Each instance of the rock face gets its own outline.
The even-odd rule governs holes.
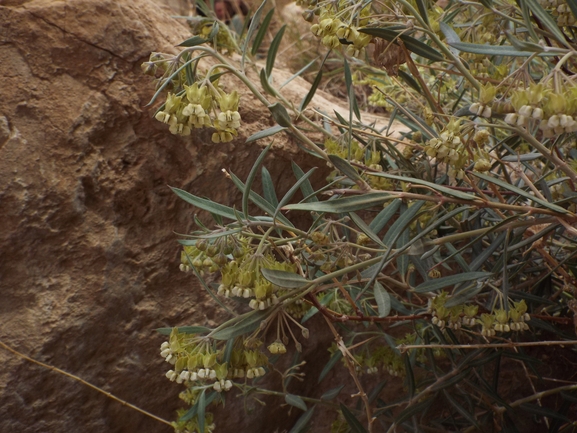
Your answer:
[[[139,67],[152,51],[168,51],[191,34],[150,0],[99,1],[9,0],[0,5],[0,75],[2,79],[0,113],[0,339],[23,353],[78,376],[127,401],[168,420],[174,419],[180,388],[164,379],[165,363],[157,354],[162,338],[152,330],[158,327],[190,324],[213,325],[219,314],[202,290],[178,270],[179,251],[173,231],[185,232],[192,227],[192,209],[169,191],[168,184],[229,204],[238,203],[238,192],[219,170],[224,167],[244,178],[261,150],[260,145],[243,143],[248,135],[273,125],[267,110],[248,97],[240,108],[245,124],[238,139],[226,145],[212,145],[207,134],[185,139],[170,135],[161,123],[151,120],[151,110],[144,107],[153,94],[153,85]],[[0,347],[0,432],[169,432],[173,430],[70,379],[25,361]],[[266,166],[285,191],[291,180],[285,173],[293,157],[306,171],[314,161],[299,160],[294,145],[280,136]],[[238,427],[246,424],[237,419],[229,421]]]

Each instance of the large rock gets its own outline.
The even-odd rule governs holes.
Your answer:
[[[185,139],[169,134],[165,126],[151,119],[152,110],[145,107],[153,92],[153,85],[139,67],[152,51],[168,51],[190,35],[187,29],[151,0],[88,0],[66,1],[42,0],[8,0],[0,8],[0,75],[2,79],[0,113],[0,340],[30,356],[71,373],[139,407],[168,420],[174,419],[180,387],[167,381],[163,374],[168,365],[157,355],[162,338],[152,330],[158,327],[195,324],[214,326],[221,314],[209,297],[187,275],[178,272],[179,250],[173,231],[186,232],[192,228],[192,210],[166,187],[171,184],[230,205],[240,203],[238,191],[225,178],[220,168],[228,168],[244,179],[260,152],[261,144],[245,144],[246,137],[273,124],[266,107],[245,93],[240,111],[244,121],[238,139],[226,145],[212,145],[209,131]],[[171,432],[169,428],[69,378],[33,364],[0,348],[0,432]],[[242,399],[227,419],[219,419],[220,431],[247,430],[262,431],[289,428],[298,414],[270,404],[265,415],[242,416]],[[290,188],[291,176],[286,176],[293,158],[306,171],[316,162],[302,155],[288,137],[280,134],[266,164],[281,191]],[[283,91],[298,104],[310,87],[298,78]],[[313,104],[330,113],[338,101],[320,92]],[[291,76],[290,72],[275,72],[275,82],[282,83]],[[319,362],[311,368],[318,374],[324,363]],[[316,360],[329,357],[324,348]],[[302,386],[317,388],[312,380]],[[224,87],[234,85],[223,79]]]
[[[203,291],[178,270],[179,251],[173,230],[183,232],[192,228],[191,208],[176,198],[166,185],[174,185],[229,204],[239,201],[236,190],[220,171],[224,166],[244,178],[262,147],[243,143],[248,134],[273,125],[267,110],[250,98],[244,98],[241,110],[245,123],[239,139],[229,145],[213,145],[207,133],[185,139],[170,135],[161,123],[151,120],[151,110],[144,107],[153,93],[153,84],[141,72],[140,65],[152,51],[168,51],[191,34],[165,11],[148,0],[10,1],[0,6],[0,75],[2,79],[0,113],[0,252],[0,339],[21,352],[78,376],[127,401],[168,420],[174,419],[180,388],[162,376],[167,366],[157,353],[162,338],[153,331],[156,327],[190,324],[213,325],[220,315]],[[66,377],[25,361],[0,347],[0,432],[171,432],[170,428],[134,411]],[[286,191],[290,180],[285,171],[297,151],[287,138],[280,137],[267,163],[273,176]],[[301,158],[299,162],[306,171],[312,165]]]

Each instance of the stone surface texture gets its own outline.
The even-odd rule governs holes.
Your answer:
[[[225,167],[244,179],[265,143],[244,144],[247,136],[274,124],[266,108],[245,94],[240,111],[244,122],[238,138],[232,144],[212,145],[209,131],[188,139],[170,135],[163,124],[152,120],[152,108],[145,107],[155,90],[149,78],[142,74],[140,65],[152,51],[174,52],[174,46],[190,36],[188,29],[170,16],[170,11],[149,0],[7,0],[0,4],[0,75],[2,79],[0,111],[0,340],[34,358],[67,371],[127,401],[168,420],[174,419],[180,388],[163,377],[168,365],[157,355],[163,338],[153,331],[159,327],[196,324],[214,326],[221,313],[189,275],[178,272],[179,250],[174,232],[186,232],[192,228],[193,208],[178,199],[166,185],[172,185],[230,205],[241,203],[238,192],[220,170]],[[114,432],[167,433],[173,430],[73,380],[21,359],[0,347],[0,432]],[[297,413],[287,417],[287,408],[268,407],[266,416],[244,416],[241,409],[217,414],[218,431],[275,431],[279,422],[289,429]],[[316,162],[302,155],[288,137],[280,135],[266,163],[280,190],[288,190],[293,178],[286,173],[293,158],[306,171]],[[294,86],[291,91],[299,98],[307,91]],[[328,95],[314,104],[334,104]],[[284,72],[274,78],[280,82],[291,73]],[[239,86],[225,79],[222,86]]]

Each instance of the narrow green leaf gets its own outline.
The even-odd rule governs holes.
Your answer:
[[[213,232],[205,234],[195,235],[184,235],[193,237],[193,239],[178,239],[178,243],[185,246],[190,246],[195,245],[198,239],[213,239],[238,233],[243,230],[240,228],[236,228],[236,229]]]
[[[401,181],[410,184],[421,185],[426,186],[444,194],[453,196],[454,197],[465,200],[476,200],[476,196],[469,194],[456,190],[450,188],[445,186],[439,185],[435,183],[426,181],[420,179],[407,177],[394,175],[381,172],[375,172],[370,174],[376,176]]]
[[[403,357],[405,366],[406,376],[405,383],[407,384],[408,392],[409,399],[412,399],[416,388],[414,375],[412,366],[410,360],[409,354],[404,352]]]
[[[548,202],[533,195],[522,189],[512,185],[505,181],[499,178],[494,177],[484,174],[476,172],[471,172],[476,176],[488,182],[490,182],[515,193],[543,206],[553,211],[566,214],[570,212],[569,211],[557,205]]]
[[[561,44],[567,45],[566,39],[563,33],[559,28],[555,19],[539,4],[537,0],[523,0],[527,4],[529,8],[532,12],[539,20],[555,37]]]
[[[366,429],[363,426],[360,422],[348,408],[340,402],[340,408],[347,423],[351,429],[353,433],[367,433]]]
[[[538,415],[546,417],[553,419],[558,419],[564,422],[572,423],[572,421],[566,416],[550,409],[533,404],[525,403],[520,405],[520,408],[528,412],[533,415]]]
[[[274,284],[280,287],[293,289],[297,288],[301,288],[307,286],[311,282],[298,274],[290,272],[278,270],[274,270],[262,268],[261,272],[265,279]]]
[[[480,3],[487,8],[490,9],[493,7],[493,1],[491,0],[479,0]]]
[[[270,204],[276,208],[278,205],[278,201],[271,176],[268,170],[263,165],[261,172],[262,183],[263,189],[263,196]]]
[[[364,184],[365,182],[359,174],[357,170],[346,160],[336,155],[328,155],[331,162],[335,167],[339,171],[350,179],[357,184]]]
[[[399,68],[398,73],[399,77],[400,77],[412,88],[417,92],[422,94],[422,89],[418,83],[410,74],[406,72]]]
[[[355,223],[364,234],[380,246],[384,246],[381,240],[377,235],[377,234],[372,231],[369,226],[367,226],[363,219],[353,212],[352,211],[349,215],[354,223]]]
[[[256,30],[260,23],[260,19],[265,6],[268,0],[264,0],[257,9],[250,21],[250,23],[244,43],[242,50],[241,69],[244,69],[244,64],[248,50],[249,44]],[[251,52],[253,56],[257,52]]]
[[[327,401],[336,398],[345,386],[346,385],[342,385],[340,386],[332,389],[324,393],[320,398],[322,400]]]
[[[391,248],[394,242],[399,238],[401,233],[409,226],[414,218],[421,208],[425,203],[425,200],[419,200],[409,207],[401,208],[400,216],[387,231],[383,239],[384,244],[388,247]]]
[[[205,334],[213,331],[209,328],[201,326],[184,326],[182,327],[177,327],[177,331],[180,333],[191,334]],[[174,328],[167,327],[165,328],[157,328],[156,331],[163,335],[170,335],[173,329]]]
[[[480,431],[482,430],[476,420],[474,416],[463,408],[456,400],[452,398],[450,393],[445,390],[442,391],[447,400],[467,421],[473,425]]]
[[[508,45],[495,45],[477,44],[458,42],[453,43],[447,42],[450,46],[464,52],[484,55],[495,56],[524,57],[528,57],[536,53],[529,51],[518,51],[515,47]],[[562,52],[558,49],[552,48],[538,54],[539,57],[552,56],[557,56]]]
[[[404,409],[395,419],[395,424],[399,425],[406,421],[406,420],[411,418],[411,417],[420,413],[423,414],[430,404],[432,403],[433,399],[429,398],[409,406]]]
[[[228,363],[230,367],[230,361],[232,354],[232,352],[234,347],[235,339],[229,339],[227,343],[224,352],[223,357],[223,361],[224,363]]]
[[[183,190],[177,188],[171,187],[172,191],[176,193],[175,194],[188,203],[201,209],[217,215],[233,220],[237,220],[235,213],[232,208],[213,202],[210,200],[201,198],[193,195]]]
[[[284,106],[277,102],[267,107],[271,113],[274,119],[280,126],[288,128],[292,125],[292,121],[288,112]]]
[[[379,317],[387,317],[391,310],[391,302],[390,295],[379,282],[376,281],[374,284],[374,294],[378,309]]]
[[[401,198],[393,201],[389,204],[373,219],[369,225],[369,227],[373,232],[378,234],[386,225],[394,215],[395,215],[401,204]]]
[[[463,289],[458,290],[458,292],[449,298],[445,304],[446,309],[450,307],[463,304],[476,295],[481,292],[485,285],[479,284],[474,283]]]
[[[294,74],[284,82],[280,85],[279,90],[283,88],[296,78],[300,76],[307,70],[316,63],[316,61],[321,57],[319,56],[318,56],[312,60],[306,65]]]
[[[316,171],[316,167],[314,167],[310,170],[293,185],[281,200],[277,206],[274,214],[272,219],[276,219],[277,215],[281,211],[282,207],[286,205],[297,191],[300,189],[301,184],[305,183],[312,174]]]
[[[455,384],[461,382],[465,378],[470,375],[470,368],[468,368],[455,375],[452,372],[443,377],[443,380],[438,380],[435,385],[431,386],[431,390],[440,390],[449,388]],[[451,331],[448,328],[447,331]]]
[[[204,38],[199,36],[194,36],[190,38],[177,45],[177,46],[184,47],[191,47],[195,46],[200,45],[207,42],[207,39]]]
[[[322,71],[322,65],[321,68],[319,68],[318,72],[312,84],[311,88],[307,94],[303,99],[299,107],[300,112],[304,111],[314,96],[319,85],[322,79],[323,72]]]
[[[448,24],[444,22],[440,22],[440,28],[444,35],[446,40],[448,44],[455,43],[459,43],[462,41],[458,35]],[[456,48],[449,46],[449,48],[455,55],[459,55],[461,51]]]
[[[261,153],[253,165],[245,183],[243,192],[242,203],[242,210],[246,220],[249,216],[248,211],[248,205],[250,193],[252,189],[252,185],[259,169],[263,161],[271,147],[273,143],[271,142]]]
[[[233,321],[227,326],[221,329],[216,330],[212,333],[208,335],[215,340],[223,340],[225,341],[253,331],[259,327],[262,320],[264,320],[273,311],[273,307],[265,310],[255,310],[238,317],[239,320]]]
[[[416,0],[416,2],[419,13],[426,24],[429,25],[428,14],[427,12],[428,8],[426,2],[426,0]]]
[[[325,366],[324,367],[319,376],[318,383],[320,383],[326,376],[330,371],[342,357],[342,351],[338,350],[332,354],[329,360]]]
[[[385,28],[361,28],[359,32],[382,38],[388,41],[392,41],[398,38],[401,39],[408,50],[420,56],[433,61],[444,61],[443,55],[433,48],[417,39],[405,34],[400,34],[396,31]]]
[[[501,158],[502,161],[509,162],[523,162],[532,161],[543,157],[542,153],[532,152],[531,153],[519,155],[508,155]]]
[[[464,272],[469,272],[470,270],[468,263],[465,260],[459,252],[451,243],[448,242],[444,244],[450,254],[451,252],[451,256],[455,258],[455,260],[459,265]]]
[[[252,135],[248,138],[247,137],[246,143],[252,142],[264,138],[271,136],[286,129],[286,127],[283,127],[279,125],[275,125],[275,126],[260,131]]]
[[[273,39],[269,47],[267,56],[265,69],[267,77],[271,77],[272,69],[273,69],[279,47],[287,25],[283,25]],[[282,125],[279,121],[278,123]]]
[[[405,252],[398,255],[396,260],[397,262],[397,269],[401,275],[406,275],[408,268],[409,262],[409,258],[407,254],[409,252]],[[409,229],[404,229],[400,234],[396,242],[396,248],[401,250],[409,243],[410,239],[410,233]]]
[[[318,203],[318,198],[314,195],[314,191],[310,182],[307,178],[305,181],[300,184],[301,191],[305,199],[304,202],[313,201]],[[291,166],[297,180],[300,180],[305,174],[303,170],[293,161],[291,161]]]
[[[268,29],[271,19],[274,14],[275,8],[272,8],[267,14],[264,19],[258,31],[251,49],[251,53],[254,57],[260,47]],[[268,1],[269,0],[264,0],[262,6]]]
[[[260,81],[262,86],[266,93],[267,93],[272,96],[277,96],[277,92],[276,91],[271,85],[268,80],[268,77],[264,69],[261,69],[260,74]]]
[[[206,389],[203,389],[201,395],[199,396],[198,403],[197,419],[198,429],[201,433],[205,431],[204,426],[205,422],[206,398]]]
[[[272,217],[275,212],[275,208],[271,204],[258,194],[254,191],[250,191],[249,196],[250,200],[254,203],[261,209]],[[234,173],[230,172],[231,179],[235,185],[239,188],[240,191],[244,191],[244,184]],[[293,225],[283,214],[278,215],[278,219],[282,224],[287,225],[293,227]]]
[[[382,391],[388,381],[384,380],[375,385],[371,391],[368,396],[369,403],[372,404],[378,397]]]
[[[291,433],[300,433],[304,432],[308,423],[312,417],[314,410],[316,406],[313,406],[302,415],[301,416],[294,425],[292,429],[288,432]]]
[[[344,65],[345,84],[348,90],[348,94],[350,107],[350,111],[354,113],[356,118],[361,122],[361,117],[356,98],[354,90],[354,84],[353,84],[351,71],[348,63],[346,59],[343,59]]]
[[[191,66],[191,64],[188,64],[185,68],[186,81],[188,85],[192,85],[196,80],[195,78],[195,74]],[[190,58],[190,53],[186,52],[187,53],[184,53],[182,57],[185,62],[186,62],[191,59]]]
[[[302,399],[302,398],[296,395],[290,394],[286,394],[285,397],[285,402],[288,404],[298,408],[304,411],[307,411],[307,407],[305,402]]]
[[[437,132],[430,127],[423,119],[414,113],[408,108],[391,98],[385,96],[387,102],[391,103],[395,108],[406,116],[406,118],[397,114],[396,119],[414,130],[420,130],[425,138],[429,139],[434,138],[438,136]]]
[[[423,283],[416,287],[414,290],[417,293],[425,293],[445,288],[459,284],[464,282],[477,280],[490,277],[494,274],[487,272],[470,272],[468,273],[463,273],[440,278],[430,280]]]
[[[387,201],[396,197],[389,195],[385,193],[375,192],[376,193],[371,193],[332,200],[320,202],[304,203],[293,204],[285,206],[284,209],[289,210],[298,210],[322,212],[333,213],[346,213],[369,208],[377,205],[381,205]]]

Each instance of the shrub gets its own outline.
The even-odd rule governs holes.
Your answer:
[[[306,152],[334,170],[324,185],[312,187],[310,176],[293,163],[294,185],[280,200],[264,163],[272,143],[265,147],[245,181],[228,174],[243,196],[240,210],[175,188],[174,192],[191,205],[214,215],[215,227],[202,226],[182,239],[181,271],[192,272],[229,318],[213,329],[195,325],[159,330],[168,337],[160,353],[171,365],[166,377],[186,387],[181,396],[190,406],[175,424],[177,431],[213,431],[211,408],[236,390],[247,395],[282,395],[286,403],[303,411],[291,432],[305,431],[317,404],[336,408],[332,431],[513,431],[529,422],[522,417],[529,413],[544,431],[574,431],[577,383],[556,363],[545,379],[537,363],[558,352],[575,365],[573,315],[576,310],[576,231],[577,32],[575,0],[455,1],[398,0],[394,2],[298,0],[311,31],[342,65],[337,71],[344,79],[350,113],[322,114],[323,122],[308,107],[323,78],[321,65],[301,106],[295,107],[270,81],[284,26],[273,39],[257,84],[244,72],[261,46],[273,13],[264,14],[265,0],[238,35],[213,17],[198,21],[195,36],[183,42],[178,56],[154,53],[143,68],[158,79],[156,98],[166,89],[169,95],[154,116],[174,134],[186,136],[201,128],[210,128],[214,144],[240,139],[239,93],[218,83],[223,74],[234,74],[270,111],[277,125],[252,135],[246,141],[269,140],[277,133],[290,133]],[[309,334],[306,324],[313,315],[321,316],[334,339],[330,358],[317,381],[340,364],[349,371],[340,384],[320,397],[291,394],[285,379],[299,375],[300,358],[283,374],[283,392],[266,389],[258,379],[268,374],[281,356],[300,351]],[[354,88],[370,87],[369,104],[387,108],[391,124],[382,129],[364,122]],[[402,381],[405,394],[385,402],[383,380]],[[353,383],[359,391],[351,399],[341,392],[345,383]],[[293,221],[307,212],[313,221],[304,228]],[[400,135],[391,133],[392,120],[407,126]],[[252,187],[260,173],[262,193]],[[241,54],[238,62],[231,60],[224,52]],[[299,190],[303,199],[293,200]]]

